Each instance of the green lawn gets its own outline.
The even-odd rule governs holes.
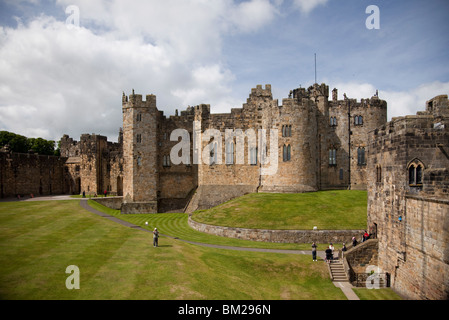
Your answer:
[[[211,209],[196,212],[193,216],[194,220],[202,223],[223,226],[248,228],[302,230],[310,230],[315,226],[322,230],[331,230],[346,229],[351,230],[366,228],[367,210],[367,192],[355,190],[333,190],[308,193],[292,194],[267,194],[259,193],[249,194],[232,200]]]
[[[28,202],[0,202],[0,299],[213,299],[346,299],[342,292],[331,283],[325,263],[313,263],[308,255],[278,254],[214,249],[190,244],[166,237],[161,238],[159,249],[151,246],[151,233],[126,227],[82,209],[77,201]],[[80,272],[80,290],[68,290],[65,285],[68,275],[64,272],[69,265],[78,265]],[[152,215],[158,218],[161,226],[172,224],[163,222],[164,218],[176,220],[173,225],[179,223],[185,229],[184,222],[170,215]]]
[[[311,244],[274,243],[249,241],[211,235],[197,231],[189,227],[188,222],[188,214],[180,213],[148,214],[120,214],[120,210],[114,210],[106,207],[92,200],[87,200],[90,206],[98,210],[152,231],[156,227],[163,234],[189,241],[211,244],[216,244],[226,246],[261,248],[297,250],[311,250]],[[318,250],[325,250],[329,244],[325,243],[323,244],[318,244]],[[335,244],[335,248],[340,249],[342,244]],[[148,226],[144,223],[148,222]]]
[[[365,288],[354,288],[353,290],[360,299],[361,300],[401,300],[403,299],[390,288],[369,289]]]

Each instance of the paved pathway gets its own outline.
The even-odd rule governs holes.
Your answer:
[[[297,254],[306,254],[311,255],[311,251],[299,250],[268,249],[260,248],[256,248],[240,247],[230,246],[211,244],[202,243],[190,241],[167,235],[159,234],[162,236],[182,241],[188,243],[201,246],[222,249],[236,250],[241,251],[264,252],[278,253]],[[93,208],[88,205],[87,199],[81,199],[80,203],[81,207],[82,207],[90,212],[106,218],[110,220],[131,228],[138,229],[147,232],[152,233],[152,231],[133,224],[120,219],[99,211]],[[352,289],[352,285],[348,282],[333,282],[335,286],[340,288],[349,300],[359,300],[359,299]],[[317,255],[324,260],[325,256],[325,251],[317,251]]]
[[[27,196],[23,197],[20,199],[14,198],[16,197],[2,199],[1,202],[6,202],[25,201],[43,201],[62,200],[79,200],[79,198],[73,198],[69,195],[52,195],[48,196],[41,196],[33,197]]]

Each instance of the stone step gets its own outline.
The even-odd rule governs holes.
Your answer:
[[[347,276],[342,262],[337,260],[336,262],[335,260],[330,262],[329,266],[332,277],[332,280],[338,282],[348,282],[349,280]]]

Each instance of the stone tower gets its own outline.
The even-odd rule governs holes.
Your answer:
[[[123,149],[124,165],[123,196],[122,213],[156,213],[158,210],[158,184],[159,180],[158,175],[158,154],[157,133],[159,112],[156,107],[156,95],[146,95],[146,101],[142,101],[142,95],[138,94],[134,94],[134,89],[133,92],[128,98],[124,93],[122,98],[123,120]]]

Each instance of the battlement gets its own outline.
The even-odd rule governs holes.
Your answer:
[[[156,96],[152,94],[150,94],[146,95],[145,100],[143,100],[143,96],[140,94],[135,94],[133,89],[131,94],[127,97],[123,91],[122,100],[122,106],[123,108],[150,107],[156,108]]]
[[[197,114],[207,115],[210,114],[210,104],[201,104],[194,107],[194,113]]]
[[[385,135],[419,130],[425,132],[434,132],[436,133],[449,130],[449,114],[447,111],[448,102],[447,95],[441,95],[426,101],[426,111],[420,111],[415,115],[410,115],[398,117],[393,117],[390,122],[387,123],[381,127],[374,130],[373,132],[375,136],[383,136]]]
[[[380,99],[376,96],[374,96],[370,98],[362,99],[359,102],[357,99],[347,98],[347,97],[343,100],[331,100],[330,107],[332,108],[344,106],[348,106],[348,105],[352,108],[374,108],[387,109],[387,102],[384,100]]]
[[[271,84],[266,84],[265,87],[265,89],[262,88],[262,85],[257,85],[256,88],[252,88],[251,91],[249,98],[260,97],[264,97],[272,99]]]
[[[295,89],[290,92],[290,97],[297,99],[300,101],[303,99],[308,99],[315,98],[319,96],[323,96],[327,98],[329,95],[329,88],[326,84],[322,83],[321,85],[317,84],[315,84],[306,89],[307,88],[299,88]]]
[[[427,113],[432,114],[436,116],[449,116],[449,106],[448,95],[440,95],[433,98],[426,102],[426,111]]]

